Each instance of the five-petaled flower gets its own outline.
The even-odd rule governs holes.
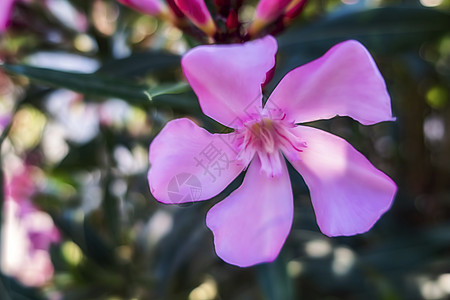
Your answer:
[[[204,200],[216,196],[243,171],[248,168],[242,185],[222,201],[211,208],[207,215],[206,224],[212,230],[217,254],[226,262],[243,267],[275,260],[290,230],[293,219],[293,196],[285,157],[303,177],[309,189],[318,225],[326,236],[352,235],[366,232],[390,207],[397,189],[394,182],[370,163],[366,158],[343,139],[315,128],[296,124],[338,116],[348,116],[366,125],[393,120],[389,96],[383,79],[368,51],[357,41],[348,41],[338,44],[320,58],[289,72],[281,81],[263,107],[261,84],[265,82],[267,72],[274,67],[277,44],[272,36],[243,44],[200,46],[187,53],[182,60],[184,74],[198,97],[204,113],[219,122],[233,128],[235,132],[224,134],[211,134],[184,117],[168,123],[151,144],[149,157],[151,166],[148,176],[151,192],[162,203],[177,203],[168,193],[168,184],[177,174],[192,174],[203,184],[199,197],[186,197],[182,199]],[[195,159],[211,142],[226,155],[230,164],[213,181],[205,168],[197,164]]]

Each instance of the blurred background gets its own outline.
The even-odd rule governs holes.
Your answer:
[[[450,0],[397,1],[369,0],[309,0],[299,16],[286,26],[271,28],[269,32],[277,35],[279,50],[274,78],[263,90],[266,97],[289,70],[321,56],[335,43],[356,38],[372,53],[387,83],[397,121],[365,127],[348,118],[336,118],[311,124],[345,138],[397,183],[399,189],[393,206],[368,233],[351,237],[329,238],[321,234],[316,224],[308,190],[300,176],[290,167],[294,196],[295,214],[293,227],[278,259],[272,263],[242,269],[225,263],[215,255],[212,234],[205,225],[206,211],[240,184],[242,176],[213,200],[189,205],[162,205],[151,196],[147,182],[148,148],[153,138],[169,120],[188,115],[210,131],[224,130],[201,113],[195,95],[184,83],[180,67],[180,55],[207,39],[160,18],[139,12],[112,0],[18,0],[14,4],[8,27],[0,36],[0,81],[1,205],[0,300],[29,299],[99,299],[103,300],[166,299],[212,300],[227,299],[387,299],[450,299]],[[257,1],[247,0],[239,10],[239,25],[251,22]],[[215,17],[213,6],[212,1],[206,1]]]

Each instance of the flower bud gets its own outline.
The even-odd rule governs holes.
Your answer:
[[[166,0],[167,3],[173,13],[178,20],[178,21],[184,18],[185,16],[184,14],[178,7],[175,3],[175,0]]]
[[[287,21],[289,21],[293,19],[299,15],[303,10],[307,2],[307,0],[292,0],[290,4],[286,7],[284,19]]]
[[[256,8],[254,20],[251,25],[249,31],[251,35],[255,35],[265,26],[269,23],[273,21],[284,13],[286,8],[291,2],[293,0],[260,0]]]
[[[239,21],[237,12],[235,10],[231,10],[227,18],[226,23],[227,28],[232,31],[237,29],[239,25]]]
[[[199,28],[209,36],[213,36],[216,31],[216,26],[206,5],[204,0],[175,0],[175,2],[181,11]]]

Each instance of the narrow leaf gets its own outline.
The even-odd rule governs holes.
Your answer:
[[[170,84],[165,84],[157,86],[157,87],[146,90],[145,93],[149,99],[150,100],[152,101],[154,97],[156,97],[162,95],[172,94],[176,94],[188,91],[189,90],[189,86],[187,82],[178,82],[180,83]]]
[[[63,88],[68,89],[90,96],[110,98],[119,98],[136,105],[161,107],[162,106],[169,106],[176,109],[185,109],[190,110],[198,108],[198,104],[194,101],[189,101],[190,97],[170,98],[168,100],[162,97],[158,99],[153,98],[167,94],[177,93],[188,90],[186,84],[182,83],[166,84],[162,88],[156,87],[151,89],[147,86],[115,78],[108,78],[95,73],[91,74],[67,72],[24,65],[11,65],[5,64],[0,66],[10,72],[28,77],[29,79],[58,88]],[[149,102],[149,94],[151,101]]]
[[[117,77],[132,76],[141,76],[149,73],[153,73],[161,71],[165,71],[168,69],[174,69],[180,66],[180,56],[174,55],[169,53],[153,52],[147,52],[143,53],[132,53],[129,57],[108,61],[95,72],[101,74],[113,74]]]
[[[440,36],[450,29],[450,14],[443,11],[421,7],[403,6],[393,6],[380,8],[331,13],[328,17],[300,28],[295,28],[279,38],[280,51],[294,52],[311,50],[323,52],[333,45],[344,40],[353,39],[359,40],[372,51],[387,53],[409,49],[414,46],[418,46],[425,42]]]

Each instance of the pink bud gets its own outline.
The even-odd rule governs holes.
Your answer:
[[[260,0],[256,8],[255,17],[255,19],[259,19],[264,21],[268,23],[274,20],[282,14],[283,14],[286,7],[290,4],[292,0]]]
[[[209,36],[213,36],[216,31],[216,27],[214,22],[208,9],[205,4],[204,0],[175,0],[175,2],[181,11],[199,28]]]
[[[303,10],[307,2],[307,0],[292,0],[290,4],[286,7],[285,15],[285,19],[289,20],[288,21],[293,19],[299,15]]]
[[[251,25],[249,31],[251,35],[256,35],[264,26],[273,21],[284,13],[286,7],[290,4],[292,0],[260,0],[256,8],[254,20]]]
[[[118,0],[119,2],[123,4],[131,7],[146,14],[153,15],[159,15],[164,14],[167,12],[167,8],[165,4],[162,0]]]
[[[181,19],[185,17],[184,13],[182,12],[181,11],[175,3],[175,1],[173,0],[166,0],[168,5],[173,13],[177,19]]]
[[[234,30],[238,28],[239,24],[238,14],[237,13],[235,9],[231,10],[228,16],[226,21],[226,25],[229,30]]]

